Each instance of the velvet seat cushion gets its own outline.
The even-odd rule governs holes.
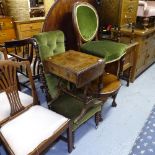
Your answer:
[[[64,126],[69,119],[63,116],[45,108],[41,106],[37,105],[32,107],[28,110],[12,120],[3,125],[0,130],[1,133],[7,142],[10,147],[13,151],[15,155],[27,155],[33,151],[37,146],[50,137],[55,134],[56,131]]]
[[[95,102],[94,107],[90,108],[87,112],[82,119],[79,119],[81,120],[77,122],[79,123],[74,122],[76,117],[79,116],[79,115],[84,107],[84,102],[81,101],[69,95],[65,94],[62,95],[58,97],[60,98],[56,99],[53,103],[52,101],[51,108],[52,110],[63,115],[64,116],[71,119],[73,124],[73,130],[74,130],[79,126],[86,121],[91,117],[94,116],[95,113],[101,111],[101,104],[102,102],[98,100],[93,101]]]
[[[2,121],[10,116],[11,110],[10,104],[7,96],[5,92],[1,92],[3,93],[0,93],[0,122]],[[32,96],[31,96],[19,91],[19,95],[21,102],[24,107],[26,107],[32,104],[33,104],[33,100]]]
[[[101,111],[101,104],[98,105],[97,103],[99,103],[102,101],[96,101],[96,105],[92,108],[89,109],[82,119],[79,120],[78,123],[76,123],[74,122],[76,117],[80,114],[84,106],[84,103],[78,100],[73,97],[66,94],[61,96],[59,90],[57,86],[59,81],[57,76],[54,76],[56,75],[46,73],[45,75],[46,81],[50,95],[54,101],[55,102],[51,103],[50,108],[51,109],[56,112],[66,117],[71,119],[73,124],[73,130],[74,130],[84,122],[94,115],[96,113],[100,111]],[[39,54],[42,61],[43,61],[49,57],[60,53],[64,53],[65,51],[64,35],[62,31],[58,30],[56,31],[44,32],[36,35],[34,36],[36,39],[38,43],[39,49]],[[66,86],[66,84],[64,81],[64,85]]]
[[[108,63],[118,60],[125,54],[127,46],[126,44],[120,43],[115,42],[107,40],[103,40],[101,41],[90,41],[86,43],[82,44],[81,49],[81,51],[87,53],[87,54],[91,54],[105,59],[105,62]]]

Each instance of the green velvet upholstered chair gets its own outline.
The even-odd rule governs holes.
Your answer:
[[[81,113],[85,105],[84,103],[76,98],[61,92],[59,90],[57,86],[58,84],[58,79],[59,78],[54,75],[50,74],[44,72],[44,68],[43,67],[41,73],[44,89],[45,87],[46,96],[49,108],[54,111],[72,120],[73,130],[74,131],[82,124],[88,120],[90,118],[95,115],[95,121],[97,126],[100,120],[101,122],[101,114],[100,116],[101,108],[101,101],[97,100],[94,100],[94,106],[91,106],[93,107],[87,109],[86,113],[79,119],[77,119],[78,117]],[[36,40],[38,48],[38,53],[40,58],[42,62],[47,58],[51,56],[65,52],[64,35],[62,31],[57,30],[57,31],[44,32],[34,36]],[[66,82],[63,83],[66,84]]]
[[[99,21],[97,12],[94,7],[90,4],[86,2],[76,2],[73,6],[72,14],[73,22],[73,23],[77,37],[77,43],[80,51],[100,57],[105,59],[106,64],[107,64],[120,60],[125,54],[127,47],[127,45],[109,40],[96,40],[98,39],[97,34],[98,33]],[[103,84],[103,89],[99,92],[99,96],[102,101],[105,102],[108,96],[113,98],[112,106],[114,107],[117,105],[115,101],[116,99],[117,94],[121,85],[120,81],[117,76],[113,75],[114,74],[105,73],[102,80]],[[94,82],[91,87],[89,91],[96,90],[96,82]]]
[[[80,50],[89,54],[95,55],[101,57],[105,59],[106,63],[110,63],[118,60],[124,55],[126,51],[127,45],[109,40],[97,40],[97,36],[99,24],[99,20],[97,12],[95,8],[90,4],[86,2],[78,2],[74,4],[72,13],[73,23],[77,37],[77,39],[78,45]]]

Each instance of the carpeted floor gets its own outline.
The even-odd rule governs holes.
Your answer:
[[[134,83],[131,83],[129,87],[126,87],[124,81],[117,98],[118,107],[114,108],[111,107],[111,100],[109,100],[104,104],[102,115],[103,113],[104,121],[99,125],[98,129],[95,129],[94,118],[91,119],[77,130],[75,134],[75,145],[76,147],[70,155],[128,155],[132,148],[137,137],[141,131],[155,103],[155,94],[154,96],[155,88],[155,65],[153,65],[144,73],[136,79]],[[51,147],[45,155],[68,155],[66,143],[62,142],[63,141],[59,141]],[[0,148],[1,155],[5,155],[4,150]],[[44,101],[43,95],[40,95],[42,103]],[[46,102],[42,104],[46,107]],[[38,92],[41,94],[41,91]]]

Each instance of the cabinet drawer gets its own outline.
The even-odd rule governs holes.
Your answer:
[[[6,30],[0,30],[0,43],[5,43],[3,42],[8,41],[11,40],[16,39],[16,37],[14,29],[10,29]]]
[[[0,30],[2,30],[14,28],[14,26],[11,18],[0,18]]]
[[[34,35],[38,34],[41,30],[39,29],[37,30],[25,31],[20,33],[20,37],[23,38],[28,38],[33,36]]]
[[[42,25],[44,23],[41,22],[37,22],[39,23],[32,23],[24,24],[20,25],[20,31],[30,31],[36,29],[40,29],[41,31]]]

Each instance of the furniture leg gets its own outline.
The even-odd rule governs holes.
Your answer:
[[[96,113],[95,116],[95,120],[96,128],[98,128],[99,122],[102,122],[103,120],[101,113],[101,111],[100,111]]]
[[[68,152],[71,153],[73,148],[73,136],[71,123],[70,122],[67,130],[67,134],[68,146]]]
[[[113,100],[112,105],[112,107],[116,107],[117,105],[115,99],[116,101],[117,92],[113,95],[112,96]]]

